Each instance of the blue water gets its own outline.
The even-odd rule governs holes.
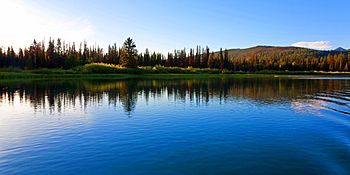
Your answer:
[[[0,82],[0,174],[125,174],[129,175],[144,174],[282,174],[350,174],[350,80],[346,78],[339,79],[323,78],[312,79],[294,78],[277,78],[217,79],[129,80],[67,80],[45,81]]]

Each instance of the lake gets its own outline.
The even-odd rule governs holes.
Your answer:
[[[283,174],[350,174],[350,78],[313,77],[288,77],[188,79],[141,79],[119,80],[92,80],[94,79],[0,81],[0,174],[116,174],[120,175],[157,174]]]

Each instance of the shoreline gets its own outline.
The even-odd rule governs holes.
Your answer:
[[[240,73],[220,74],[194,73],[161,73],[153,74],[149,73],[141,74],[136,74],[114,73],[107,74],[101,73],[102,74],[94,73],[87,74],[83,73],[54,73],[56,72],[48,73],[35,73],[23,71],[24,72],[0,72],[0,81],[19,80],[36,80],[59,79],[113,79],[117,80],[130,79],[172,79],[195,78],[275,78],[292,77],[296,78],[329,77],[350,77],[350,72],[268,72],[246,73],[238,72]]]

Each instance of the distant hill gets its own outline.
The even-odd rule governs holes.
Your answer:
[[[256,55],[273,54],[277,54],[275,53],[282,54],[288,54],[298,51],[308,51],[309,49],[294,47],[285,47],[267,46],[258,46],[254,47],[245,49],[232,49],[228,50],[230,58],[231,57],[245,57],[249,56]]]
[[[255,46],[257,47],[253,47],[244,49],[231,49],[227,50],[229,58],[234,58],[247,59],[257,57],[262,58],[266,57],[267,58],[275,58],[277,59],[283,57],[287,57],[294,58],[292,57],[312,58],[310,57],[316,58],[325,57],[329,54],[333,55],[338,54],[342,52],[347,52],[347,50],[343,49],[332,50],[330,51],[317,50],[305,48],[288,46],[288,47],[266,46]],[[219,52],[215,52],[216,56]]]
[[[337,47],[339,48],[335,49],[335,51],[343,52],[347,52],[349,51],[341,47]]]
[[[259,46],[243,49],[235,49],[223,50],[222,65],[218,61],[213,64],[209,60],[208,63],[211,67],[219,67],[223,65],[231,70],[240,71],[248,71],[248,72],[260,70],[288,70],[292,71],[311,70],[336,71],[350,71],[348,64],[350,66],[349,52],[344,49],[330,50],[327,51],[323,50],[319,50],[297,47],[293,47]],[[211,58],[215,60],[220,60],[220,52],[214,52],[214,55],[211,55]]]

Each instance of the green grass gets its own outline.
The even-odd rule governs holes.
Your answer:
[[[78,79],[133,79],[140,78],[145,79],[149,78],[156,79],[160,79],[167,78],[165,79],[180,78],[212,78],[233,77],[261,77],[272,76],[272,73],[271,75],[259,74],[168,74],[170,73],[164,74],[94,74],[82,74],[78,73],[72,74],[42,74],[22,72],[0,72],[0,80],[23,79]]]
[[[150,66],[134,68],[127,68],[117,65],[108,64],[102,63],[91,63],[93,64],[88,64],[86,65],[73,68],[72,71],[77,72],[75,73],[91,74],[96,73],[101,74],[99,73],[110,74],[143,74],[202,74],[200,73],[209,74],[219,74],[224,73],[230,71],[222,71],[219,69],[204,69],[188,67],[186,68],[173,67],[155,66],[154,67]]]
[[[311,76],[315,75],[340,76],[349,76],[350,72],[325,72],[303,71],[261,71],[252,73],[242,72],[235,72],[226,70],[214,69],[204,69],[188,67],[189,68],[169,67],[158,66],[152,67],[126,68],[121,66],[101,63],[94,63],[80,66],[68,70],[58,69],[46,69],[48,68],[29,70],[23,70],[16,68],[4,68],[0,69],[0,80],[5,80],[38,79],[91,79],[123,79],[146,78],[158,79],[163,78],[218,78],[229,77],[236,78],[267,77],[274,77],[276,74],[280,77],[293,75],[298,76]]]

